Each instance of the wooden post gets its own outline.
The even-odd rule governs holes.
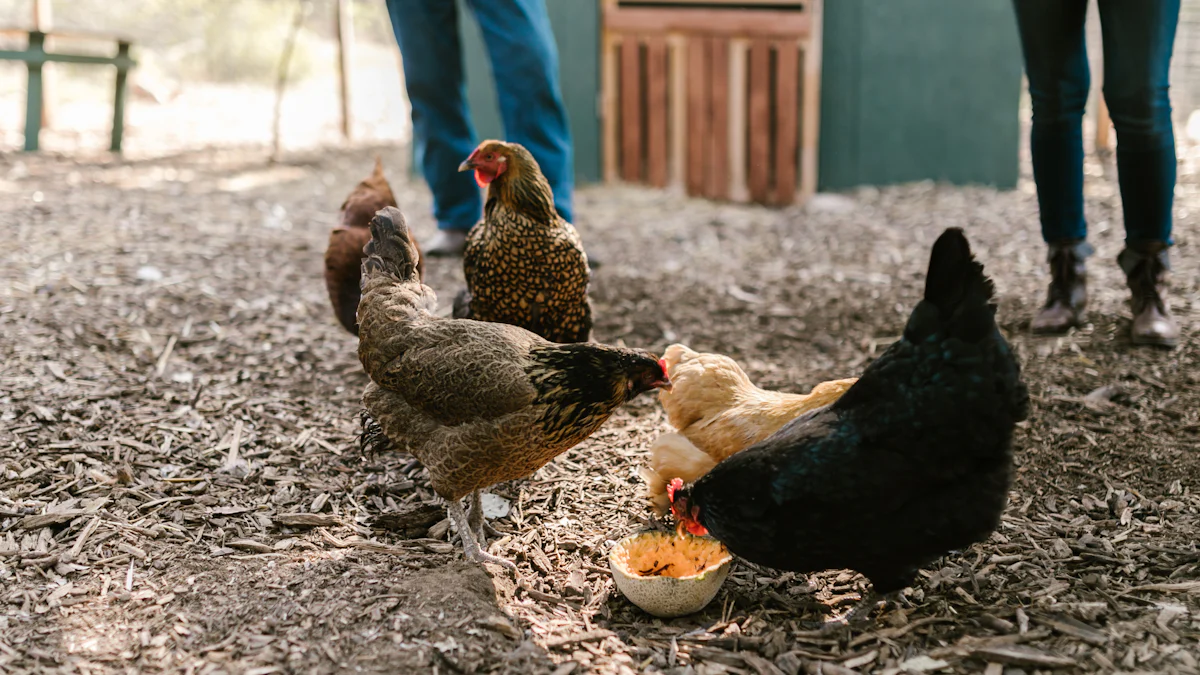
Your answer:
[[[735,38],[730,41],[729,78],[729,113],[728,137],[729,157],[729,194],[731,200],[739,202],[748,201],[746,127],[748,98],[747,97],[747,72],[749,40],[745,38]]]
[[[641,121],[643,106],[641,98],[641,85],[640,40],[633,35],[626,35],[623,40],[620,53],[621,139],[621,178],[626,181],[637,182],[642,181],[642,134]]]
[[[52,6],[50,0],[33,0],[33,30],[48,34],[52,30],[53,22]],[[53,91],[53,68],[47,68],[42,71],[42,87],[40,95],[41,117],[41,127],[50,128],[53,119],[47,91]],[[48,50],[52,48],[52,40],[47,37],[44,48]]]
[[[603,50],[601,58],[603,84],[601,97],[603,145],[602,152],[602,170],[603,180],[610,183],[618,179],[617,156],[617,127],[618,107],[617,76],[618,62],[617,55],[620,43],[613,35],[605,31],[600,42]]]
[[[272,150],[271,161],[278,161],[281,153],[281,133],[280,126],[283,96],[287,85],[289,65],[297,38],[307,14],[311,7],[309,0],[300,0],[294,18],[293,22],[282,51],[278,68],[275,95],[275,102],[272,129]]]
[[[668,52],[666,40],[663,36],[651,36],[647,45],[646,91],[647,123],[646,135],[647,151],[647,180],[651,185],[661,188],[666,187],[668,180]]]
[[[775,181],[773,203],[777,205],[788,205],[794,201],[797,190],[797,178],[799,121],[798,116],[800,103],[799,92],[799,44],[792,39],[776,43],[776,106]]]
[[[725,200],[729,197],[728,160],[729,78],[729,39],[724,36],[708,37],[711,74],[709,107],[710,123],[708,141],[705,145],[704,160],[708,167],[704,194],[710,199]]]
[[[694,196],[703,196],[707,178],[705,155],[706,147],[705,141],[711,132],[709,108],[710,102],[710,75],[708,41],[705,36],[690,36],[687,41],[687,136],[689,140],[686,150],[686,184],[687,194]]]
[[[804,202],[816,192],[818,183],[819,142],[823,30],[823,0],[814,0],[811,5],[812,32],[808,44],[802,51],[802,69],[800,115],[799,176],[799,201]]]
[[[24,150],[28,152],[34,152],[38,150],[42,119],[43,67],[43,62],[39,57],[27,62],[28,72],[27,100],[25,126],[25,141]],[[28,48],[34,57],[44,56],[45,33],[30,31],[28,41]]]
[[[757,39],[751,42],[749,53],[749,106],[748,125],[750,158],[749,175],[749,190],[752,200],[765,204],[769,195],[771,141],[770,76],[770,61],[771,43],[765,39]]]
[[[336,10],[337,38],[338,42],[339,74],[341,113],[341,128],[344,139],[350,140],[352,135],[351,98],[351,77],[354,48],[353,5],[353,0],[338,0]]]
[[[688,111],[687,45],[686,38],[680,35],[673,35],[668,38],[670,59],[670,106],[671,110],[670,133],[670,184],[682,192],[686,192],[687,155]]]
[[[118,44],[118,61],[115,87],[114,106],[110,151],[116,153],[120,153],[123,139],[127,91],[128,61],[130,53],[130,43],[121,40]]]

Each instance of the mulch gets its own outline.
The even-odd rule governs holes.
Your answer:
[[[334,322],[321,279],[321,255],[341,197],[369,170],[375,148],[297,156],[272,166],[255,150],[208,151],[137,161],[0,154],[0,232],[6,245],[0,281],[0,666],[5,672],[323,672],[728,673],[1200,672],[1200,342],[1200,257],[1195,254],[1200,181],[1185,174],[1178,192],[1173,306],[1185,328],[1184,345],[1170,352],[1129,346],[1126,292],[1114,261],[1122,240],[1120,202],[1111,175],[1090,175],[1088,209],[1096,246],[1091,323],[1066,337],[1033,339],[1026,328],[1046,283],[1032,188],[1027,178],[1015,192],[919,184],[820,196],[806,207],[781,210],[703,202],[635,187],[591,187],[577,196],[583,242],[603,260],[593,283],[599,340],[658,350],[673,342],[732,355],[764,387],[801,392],[824,380],[856,375],[898,335],[921,290],[929,246],[945,226],[963,226],[1000,291],[999,317],[1023,364],[1034,412],[1017,430],[1017,478],[1001,528],[991,539],[925,569],[907,597],[915,608],[891,611],[866,626],[821,631],[868,590],[864,578],[846,570],[799,576],[738,562],[721,592],[704,612],[674,620],[653,619],[619,596],[608,572],[607,549],[626,534],[653,526],[637,473],[649,442],[668,427],[657,401],[645,395],[615,415],[598,433],[527,479],[491,489],[511,505],[490,550],[519,562],[520,579],[464,562],[421,466],[403,454],[364,458],[357,449],[359,398],[365,383],[352,338]],[[398,199],[420,236],[432,233],[428,193],[419,182],[401,179],[404,149],[382,148]],[[430,260],[427,281],[446,303],[462,281],[458,261]]]

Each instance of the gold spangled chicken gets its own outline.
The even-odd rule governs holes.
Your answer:
[[[448,501],[448,513],[459,532],[468,558],[513,567],[512,563],[483,552],[475,538],[484,536],[478,491],[496,483],[530,476],[540,467],[594,433],[619,406],[645,391],[670,385],[660,361],[649,352],[590,343],[558,345],[513,325],[437,317],[435,292],[420,282],[416,270],[416,251],[400,210],[391,207],[381,210],[371,222],[372,237],[363,266],[363,294],[358,310],[360,360],[371,381],[363,396],[364,407],[396,449],[409,452],[427,468],[434,491]],[[471,516],[468,520],[460,500],[472,496]]]
[[[696,352],[681,344],[673,344],[667,348],[663,358],[673,388],[660,391],[659,397],[670,423],[678,433],[664,433],[651,445],[649,467],[641,470],[653,508],[661,517],[669,508],[667,485],[672,478],[682,478],[684,482],[692,482],[704,475],[719,462],[768,437],[801,414],[834,402],[857,380],[853,378],[819,383],[806,395],[763,390],[755,386],[734,359],[723,355]]]
[[[520,144],[486,140],[460,165],[460,171],[473,170],[478,185],[488,187],[483,220],[474,226],[467,237],[462,264],[467,287],[454,301],[453,317],[517,325],[556,343],[588,342],[592,327],[592,310],[587,296],[590,276],[586,254],[576,229],[557,214],[550,185],[531,153]]]

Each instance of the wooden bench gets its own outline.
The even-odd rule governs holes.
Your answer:
[[[67,32],[55,31],[51,33],[24,29],[0,29],[0,35],[28,35],[28,45],[24,51],[0,50],[0,60],[24,61],[28,68],[28,78],[24,150],[29,152],[38,151],[42,119],[43,65],[48,62],[75,63],[116,66],[116,76],[110,151],[120,153],[123,137],[128,73],[137,64],[130,56],[131,41],[121,37],[81,32]],[[117,42],[117,52],[115,56],[104,56],[47,52],[45,48],[47,35],[55,38],[78,39],[96,41]]]

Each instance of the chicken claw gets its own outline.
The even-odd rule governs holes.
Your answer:
[[[878,593],[870,592],[845,615],[839,619],[825,623],[821,631],[827,633],[836,632],[846,627],[864,623],[868,621],[873,610],[879,607],[886,609],[889,605],[894,603],[898,606],[912,608],[913,606],[900,590],[880,596]]]
[[[477,542],[469,520],[464,511],[461,500],[451,500],[448,505],[447,510],[450,518],[461,538],[465,555],[469,559],[479,563],[490,563],[504,567],[516,573],[517,567],[513,562],[490,554],[482,550]]]
[[[360,451],[366,459],[373,461],[380,452],[392,449],[393,445],[384,433],[382,428],[371,416],[368,411],[363,410],[360,416],[360,422],[362,430],[359,436]]]

